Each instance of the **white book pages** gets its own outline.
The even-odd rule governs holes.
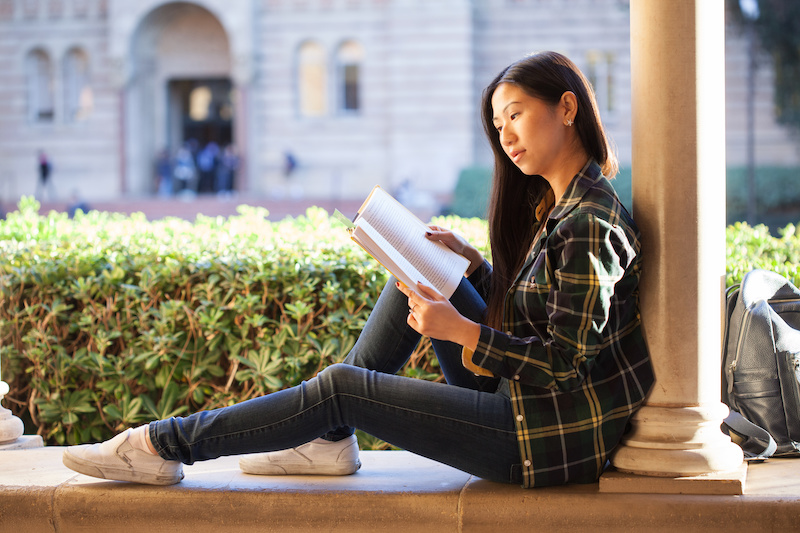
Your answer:
[[[424,235],[428,228],[417,217],[382,189],[376,186],[355,221],[356,227],[353,233],[354,239],[361,240],[366,250],[396,277],[405,284],[413,289],[418,281],[434,288],[447,298],[451,297],[469,265],[469,261],[440,242],[431,241]]]

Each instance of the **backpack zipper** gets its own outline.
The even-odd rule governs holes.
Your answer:
[[[737,341],[735,356],[733,360],[728,366],[726,370],[726,374],[728,378],[728,396],[732,394],[733,385],[734,381],[733,374],[736,370],[737,365],[741,350],[743,337],[752,315],[751,309],[752,305],[745,310]],[[791,298],[771,299],[767,300],[768,305],[784,303],[798,302],[798,298]]]
[[[751,310],[749,308],[745,310],[738,336],[735,356],[732,362],[728,366],[726,373],[728,377],[728,393],[729,397],[732,396],[733,390],[734,377],[733,375],[736,369],[741,350],[743,337],[752,314]]]

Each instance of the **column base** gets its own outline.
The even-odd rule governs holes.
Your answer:
[[[4,444],[0,444],[0,452],[5,451],[21,450],[26,449],[42,448],[44,445],[42,437],[38,435],[22,435],[12,442]]]
[[[730,495],[742,495],[744,491],[748,464],[742,463],[737,470],[726,472],[718,472],[694,476],[672,477],[637,475],[619,471],[612,467],[601,475],[599,482],[599,492],[605,493],[656,494]]]
[[[16,441],[24,432],[24,424],[17,416],[12,415],[11,411],[5,408],[0,405],[0,444],[7,444]]]
[[[632,418],[632,429],[613,453],[611,463],[620,472],[647,476],[677,478],[738,471],[743,463],[743,451],[720,431],[720,426],[729,409],[721,403],[691,407],[664,407],[645,405]]]

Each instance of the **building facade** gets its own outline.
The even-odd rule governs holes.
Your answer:
[[[156,160],[164,150],[174,157],[183,146],[198,152],[209,143],[234,147],[238,162],[233,189],[252,195],[302,195],[309,198],[359,198],[377,183],[392,190],[404,184],[437,196],[449,193],[464,167],[489,165],[490,155],[478,116],[482,88],[507,64],[535,50],[552,49],[567,54],[582,68],[594,85],[606,127],[617,146],[623,167],[631,163],[630,9],[628,0],[31,0],[0,0],[0,199],[11,202],[37,191],[37,156],[44,151],[52,163],[51,179],[57,195],[65,198],[74,190],[87,200],[156,194],[159,187]],[[728,25],[726,46],[727,164],[745,164],[747,43],[736,26]],[[756,72],[756,152],[759,164],[800,165],[797,141],[773,119],[771,69],[764,65]],[[203,174],[198,155],[192,180],[172,180],[172,191],[182,187],[211,193],[223,187],[216,175]]]

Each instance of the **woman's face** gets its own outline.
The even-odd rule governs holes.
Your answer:
[[[559,113],[560,105],[553,106],[540,99],[531,96],[516,85],[502,82],[495,90],[491,99],[493,114],[493,123],[499,134],[499,139],[504,151],[516,166],[526,175],[540,175],[546,178],[553,171],[566,142],[567,128],[564,123],[564,117]]]

